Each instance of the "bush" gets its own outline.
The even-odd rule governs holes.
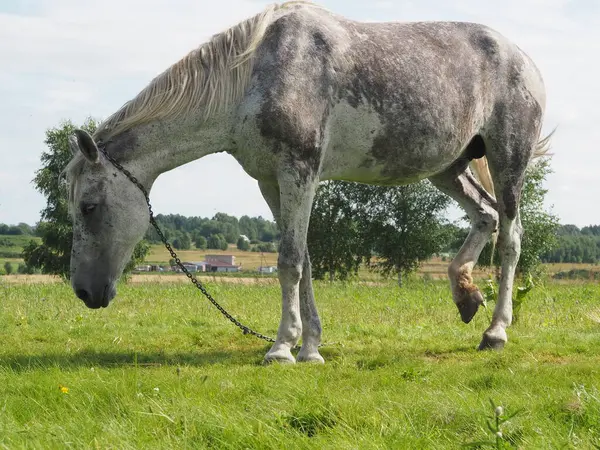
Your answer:
[[[247,240],[240,236],[237,241],[237,249],[238,249],[242,251],[248,251],[250,248],[250,244]]]
[[[202,236],[198,236],[195,240],[195,245],[197,249],[199,249],[203,250],[207,248],[207,242],[206,238]]]
[[[262,243],[252,247],[251,251],[254,252],[275,253],[277,252],[277,249],[274,243],[270,242],[266,243]]]
[[[33,274],[35,273],[35,269],[31,267],[24,263],[20,263],[18,266],[17,272],[20,274]]]

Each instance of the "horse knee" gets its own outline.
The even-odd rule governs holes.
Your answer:
[[[499,221],[499,216],[497,212],[493,209],[489,209],[484,211],[475,225],[478,230],[482,232],[491,234],[498,229]]]
[[[514,260],[520,256],[521,250],[521,243],[523,231],[521,224],[517,221],[511,221],[512,223],[505,224],[504,229],[501,229],[498,239],[498,247],[502,258],[506,258],[510,261]]]
[[[278,269],[279,277],[281,281],[293,284],[299,283],[302,277],[303,267],[303,262],[295,258],[285,258],[280,255],[278,262]]]

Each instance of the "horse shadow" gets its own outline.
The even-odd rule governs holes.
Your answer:
[[[243,350],[201,351],[180,352],[148,351],[139,352],[131,351],[96,351],[88,349],[72,353],[44,353],[23,355],[19,354],[5,354],[0,357],[0,369],[7,369],[13,372],[20,373],[51,368],[58,368],[62,370],[76,370],[82,368],[119,368],[134,367],[145,368],[166,366],[171,367],[187,366],[196,367],[204,367],[214,365],[261,365],[265,354],[268,348],[248,348]]]
[[[21,373],[52,368],[58,368],[62,370],[73,370],[96,367],[103,368],[128,368],[137,367],[142,368],[163,367],[205,367],[215,365],[251,365],[258,366],[263,365],[263,359],[270,345],[255,347],[248,347],[241,349],[213,350],[202,350],[183,352],[170,352],[162,350],[136,352],[132,350],[114,351],[99,351],[91,349],[86,349],[71,353],[59,353],[49,352],[34,354],[4,354],[0,356],[0,370],[4,369],[17,373]],[[455,356],[474,353],[476,349],[469,346],[461,346],[451,349],[421,349],[417,351],[400,351],[388,356],[401,360],[405,358],[443,359]],[[378,359],[382,355],[373,355],[372,349],[348,349],[344,351],[339,347],[334,345],[321,349],[321,353],[327,361],[334,362],[350,357],[352,359]]]

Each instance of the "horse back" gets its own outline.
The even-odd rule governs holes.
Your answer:
[[[498,103],[503,102],[516,91],[529,93],[536,101],[543,103],[543,83],[535,65],[518,47],[490,28],[480,24],[459,22],[407,22],[365,23],[353,21],[324,10],[302,6],[273,19],[256,54],[252,86],[250,90],[256,123],[262,137],[277,147],[283,144],[311,156],[311,169],[329,172],[324,177],[373,181],[405,179],[409,182],[429,176],[453,162],[469,142],[486,124]]]

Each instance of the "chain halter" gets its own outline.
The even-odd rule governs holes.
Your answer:
[[[149,199],[149,196],[144,186],[126,169],[106,152],[105,143],[98,141],[97,146],[104,156],[136,186],[141,190],[146,200],[148,206],[150,217],[150,222],[155,229],[161,240],[179,267],[187,276],[191,281],[206,297],[221,313],[235,325],[242,330],[244,335],[249,334],[253,335],[260,339],[270,342],[276,342],[273,338],[259,333],[244,325],[227,312],[210,294],[205,288],[187,269],[181,262],[177,255],[170,245],[156,222]]]

